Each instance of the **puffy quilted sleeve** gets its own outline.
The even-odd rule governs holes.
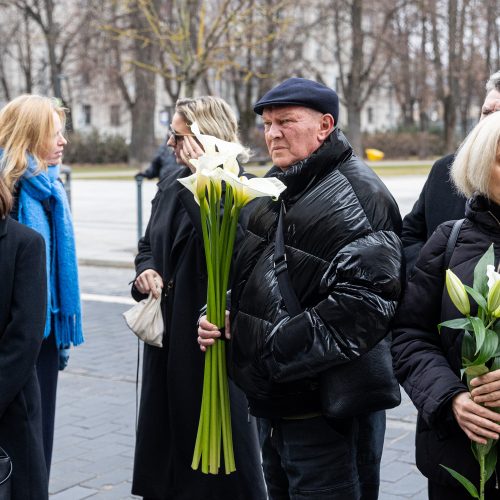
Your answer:
[[[387,335],[402,289],[402,246],[398,237],[391,231],[377,231],[354,240],[341,249],[331,263],[321,282],[324,299],[295,317],[284,316],[272,329],[266,340],[264,351],[264,363],[275,381],[290,381],[314,375],[337,364],[348,362],[358,357],[369,350]]]

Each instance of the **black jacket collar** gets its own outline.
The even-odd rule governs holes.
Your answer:
[[[479,194],[475,194],[466,202],[466,217],[473,221],[487,231],[498,233],[500,230],[500,206],[484,196]]]

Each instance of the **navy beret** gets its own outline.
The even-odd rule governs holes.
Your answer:
[[[254,105],[254,112],[262,116],[264,108],[269,106],[296,105],[311,108],[325,114],[328,113],[332,115],[334,119],[335,125],[337,125],[339,110],[339,101],[336,92],[322,84],[308,79],[294,77],[286,80],[269,91]]]

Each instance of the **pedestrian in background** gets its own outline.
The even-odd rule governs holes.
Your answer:
[[[416,466],[428,478],[429,500],[465,500],[471,497],[441,465],[451,468],[476,484],[479,477],[479,466],[472,452],[469,439],[484,444],[488,438],[498,440],[500,435],[500,414],[493,410],[500,405],[500,398],[497,391],[500,384],[500,370],[495,370],[470,382],[476,388],[470,393],[461,375],[463,331],[444,328],[439,333],[437,325],[441,322],[459,317],[460,313],[452,303],[445,286],[445,272],[448,267],[467,285],[472,286],[475,266],[491,244],[495,244],[495,267],[499,264],[500,231],[500,112],[481,121],[465,139],[451,168],[451,176],[456,187],[463,196],[468,198],[465,216],[449,262],[446,262],[447,244],[454,222],[446,222],[440,225],[423,247],[395,318],[393,328],[393,350],[395,373],[418,410],[416,437]],[[486,499],[500,499],[497,481],[500,469],[497,464],[496,472],[486,486]]]
[[[0,112],[0,164],[5,184],[14,194],[14,202],[11,214],[18,221],[40,233],[45,241],[46,253],[47,295],[47,310],[43,341],[36,365],[41,393],[44,455],[49,476],[53,444],[57,383],[59,367],[65,367],[68,346],[81,344],[83,340],[78,274],[73,225],[67,196],[59,176],[60,166],[66,140],[64,136],[65,112],[55,99],[34,95],[22,95],[9,102]]]
[[[171,149],[165,141],[159,148],[148,168],[142,172],[140,172],[134,177],[143,177],[149,179],[153,179],[157,178],[160,182],[164,177],[168,175],[171,170],[179,168]]]
[[[43,339],[45,325],[47,292],[45,257],[45,246],[42,236],[31,229],[18,223],[9,216],[12,205],[12,196],[5,182],[0,167],[0,274],[1,278],[0,295],[0,444],[12,460],[11,500],[48,499],[48,478],[43,449],[42,434],[42,422],[40,394],[35,365]]]
[[[424,186],[418,199],[415,203],[410,213],[405,216],[403,220],[402,240],[405,254],[407,278],[410,276],[421,249],[438,225],[446,221],[464,218],[466,198],[462,193],[456,190],[450,177],[450,171],[455,155],[451,154],[440,159],[434,163]],[[486,96],[481,109],[480,121],[492,113],[500,110],[500,70],[491,75],[486,84]]]
[[[200,414],[204,367],[204,356],[196,345],[198,317],[207,297],[207,275],[199,208],[190,192],[176,180],[192,175],[194,168],[190,161],[203,154],[203,150],[190,130],[190,125],[196,122],[202,134],[211,135],[226,141],[239,142],[237,122],[233,111],[225,101],[217,97],[206,96],[190,99],[181,99],[177,101],[168,144],[173,150],[179,166],[158,183],[158,192],[152,203],[151,217],[144,237],[139,242],[139,251],[135,262],[137,275],[132,291],[135,300],[144,299],[151,290],[155,296],[161,295],[163,317],[165,328],[162,348],[144,344],[142,386],[136,444],[132,493],[151,499],[188,500],[264,500],[266,496],[262,472],[255,419],[248,417],[246,397],[238,388],[230,383],[231,410],[236,467],[236,472],[229,474],[208,475],[191,468]],[[159,293],[156,288],[155,279],[161,288]]]

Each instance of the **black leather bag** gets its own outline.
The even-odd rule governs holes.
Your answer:
[[[320,388],[322,408],[324,415],[331,418],[346,418],[381,410],[393,408],[399,405],[401,401],[400,387],[393,372],[392,359],[390,349],[391,343],[390,336],[383,339],[369,351],[356,360],[331,368],[320,376]]]
[[[333,367],[319,375],[322,413],[329,418],[346,418],[381,410],[393,408],[399,405],[401,401],[400,388],[393,371],[392,362],[392,356],[390,351],[391,339],[389,334],[370,350],[356,360]],[[276,234],[274,258],[274,269],[278,282],[279,288],[289,314],[293,316],[301,313],[303,309],[292,285],[288,271],[283,231],[283,221],[285,210],[282,201]]]
[[[11,459],[4,449],[0,447],[0,500],[11,500],[11,479],[12,471],[13,467]]]

